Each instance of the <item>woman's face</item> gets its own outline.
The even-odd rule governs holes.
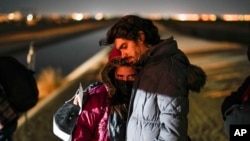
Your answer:
[[[121,66],[117,68],[116,67],[115,74],[115,78],[119,80],[128,81],[134,81],[137,73],[136,70],[129,66]]]

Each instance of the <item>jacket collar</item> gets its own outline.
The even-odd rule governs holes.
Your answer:
[[[172,38],[174,37],[170,37],[170,38],[163,40],[158,44],[152,47],[146,52],[145,52],[137,63],[137,65],[141,65],[150,64],[155,62],[159,62],[156,60],[159,60],[167,58],[172,56],[178,53],[179,51],[179,49],[177,47],[177,42]]]

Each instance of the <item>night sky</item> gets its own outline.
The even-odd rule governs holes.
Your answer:
[[[0,13],[4,13],[11,12],[18,10],[22,12],[31,12],[41,14],[49,14],[53,13],[64,14],[68,14],[74,12],[87,12],[91,14],[95,14],[99,12],[102,12],[109,15],[118,14],[147,14],[151,13],[158,14],[163,14],[167,15],[185,13],[194,13],[201,14],[199,13],[220,14],[250,14],[250,0],[196,0],[0,0]]]

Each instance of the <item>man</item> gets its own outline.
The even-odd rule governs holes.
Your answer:
[[[142,68],[135,81],[134,88],[130,101],[127,131],[127,141],[186,141],[190,139],[187,134],[188,130],[188,122],[187,117],[189,109],[189,105],[188,96],[189,90],[199,92],[201,88],[205,85],[206,75],[202,69],[189,63],[188,59],[182,51],[178,49],[177,44],[173,37],[163,40],[161,39],[157,28],[151,20],[146,19],[133,15],[127,15],[118,20],[108,31],[106,35],[106,38],[100,41],[100,45],[109,45],[113,44],[115,48],[121,51],[121,56],[124,58],[128,58],[130,62],[132,62]]]

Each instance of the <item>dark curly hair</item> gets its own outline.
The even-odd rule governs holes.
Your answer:
[[[143,31],[145,35],[145,40],[144,42],[149,45],[155,45],[160,42],[160,36],[158,30],[158,29],[153,23],[151,20],[139,17],[140,16],[130,15],[126,15],[117,21],[108,31],[105,39],[100,40],[100,45],[108,45],[113,44],[115,39],[118,38],[122,38],[135,41],[136,43],[139,37],[139,31]]]

